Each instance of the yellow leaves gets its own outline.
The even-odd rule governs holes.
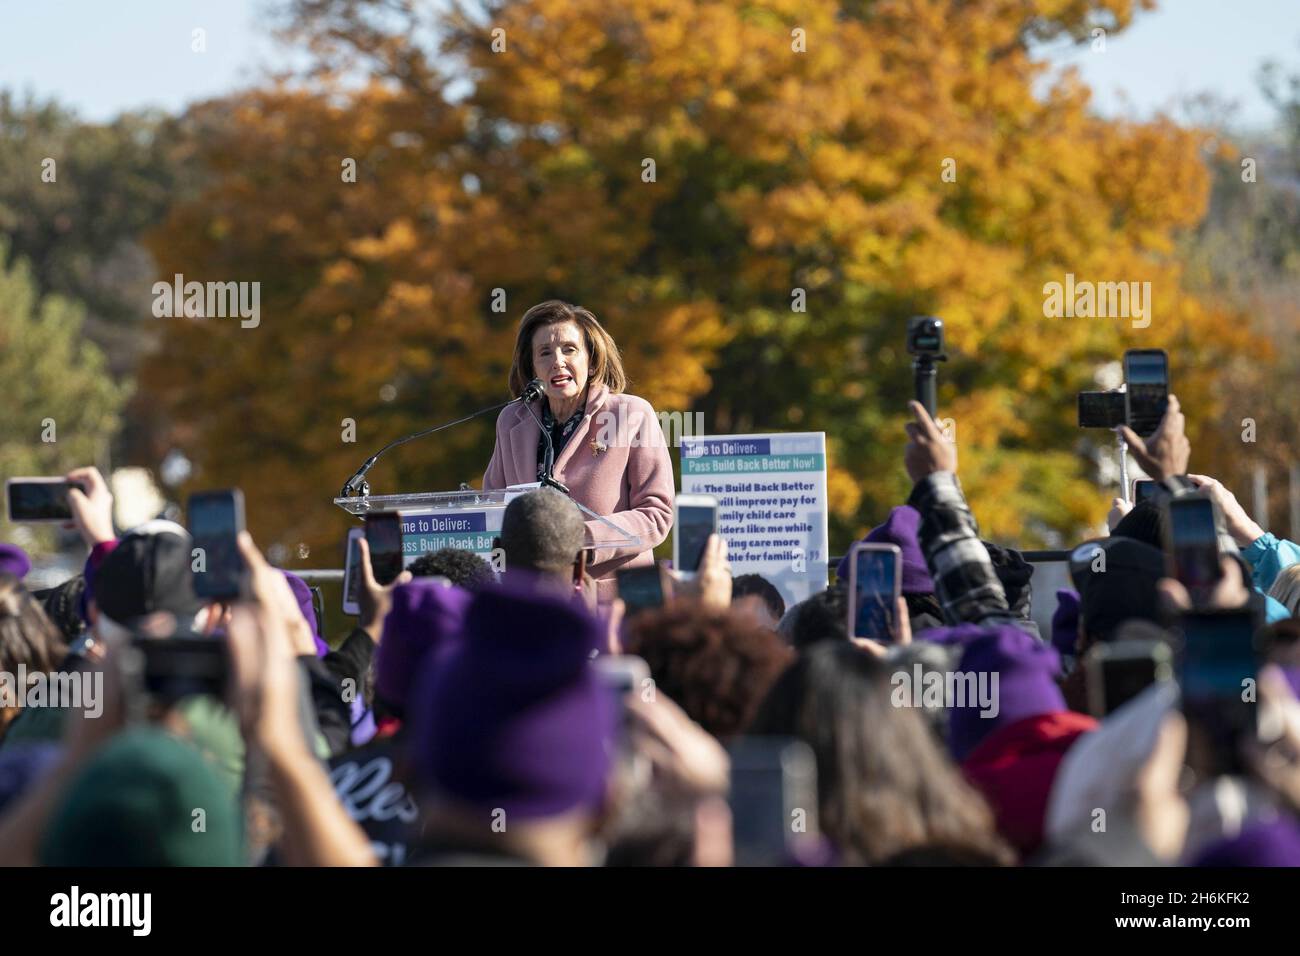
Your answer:
[[[737,106],[739,101],[735,94],[731,90],[723,89],[713,90],[709,98],[709,103],[712,108],[716,110],[729,111]]]
[[[827,438],[830,446],[827,465],[827,482],[828,510],[837,515],[848,516],[857,512],[862,502],[862,491],[853,473],[844,467],[835,463],[834,443]]]
[[[708,367],[715,351],[731,337],[716,306],[705,301],[666,305],[654,302],[639,305],[615,305],[604,317],[606,326],[619,343],[636,393],[642,395],[658,409],[684,411],[690,408],[696,396],[708,391],[711,383]]]
[[[337,286],[354,285],[361,279],[361,270],[351,260],[341,259],[328,264],[323,271],[321,278],[324,285]]]
[[[348,252],[364,260],[380,260],[415,250],[419,242],[418,234],[410,221],[403,218],[394,221],[385,229],[381,238],[362,237],[350,242]]]

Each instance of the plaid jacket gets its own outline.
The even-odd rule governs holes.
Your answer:
[[[916,483],[908,501],[921,515],[918,538],[948,625],[971,623],[990,625],[1009,623],[1024,627],[1026,623],[1011,614],[1004,590],[979,535],[976,521],[965,499],[956,475],[950,472],[934,472]],[[1162,493],[1175,497],[1197,492],[1196,486],[1184,477],[1174,475],[1161,484]],[[1224,554],[1241,555],[1222,525],[1221,517],[1219,523],[1220,549]]]
[[[1006,623],[1022,625],[1022,621],[1011,614],[1004,590],[997,576],[986,548],[979,536],[977,523],[965,499],[956,475],[950,472],[935,472],[917,482],[907,502],[920,513],[919,542],[935,585],[935,591],[949,625],[972,623],[993,625]]]

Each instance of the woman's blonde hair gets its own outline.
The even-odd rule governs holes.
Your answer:
[[[1269,590],[1268,594],[1287,607],[1292,616],[1296,616],[1300,606],[1300,564],[1293,564],[1282,570],[1275,579]]]
[[[549,300],[533,306],[524,315],[520,323],[509,380],[509,388],[512,395],[519,396],[534,376],[532,349],[533,336],[539,328],[573,321],[581,330],[589,359],[588,381],[603,384],[614,394],[622,393],[628,385],[618,347],[611,336],[603,328],[593,313],[582,307],[558,300]]]

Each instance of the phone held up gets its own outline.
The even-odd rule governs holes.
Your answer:
[[[1194,606],[1204,605],[1222,577],[1218,539],[1216,507],[1212,499],[1201,492],[1167,500],[1165,506],[1167,515],[1166,530],[1166,557],[1169,574],[1184,585]]]
[[[673,567],[685,581],[693,579],[698,571],[709,536],[718,532],[718,502],[716,497],[709,495],[683,494],[676,497],[674,505],[673,550]]]
[[[892,642],[897,631],[897,600],[901,593],[901,577],[902,565],[901,550],[897,545],[858,542],[850,551],[849,562],[847,614],[847,630],[850,637],[869,638],[884,642]]]
[[[195,565],[194,588],[196,596],[220,600],[230,600],[246,595],[248,588],[248,570],[238,547],[237,536],[245,527],[244,498],[239,488],[196,493],[190,496],[187,506],[188,526],[199,563]]]
[[[1258,705],[1255,691],[1258,663],[1256,636],[1260,623],[1258,611],[1250,607],[1230,610],[1198,610],[1183,613],[1178,626],[1182,640],[1178,669],[1182,710],[1188,722],[1188,764],[1201,775],[1244,774],[1243,742],[1258,734]]]
[[[1123,363],[1126,386],[1125,396],[1127,425],[1140,437],[1146,438],[1154,433],[1165,413],[1168,403],[1169,383],[1167,354],[1162,350],[1156,349],[1126,350]]]
[[[376,583],[385,586],[392,583],[401,573],[403,566],[402,529],[400,513],[393,511],[368,512],[364,518],[364,532],[370,553],[370,561]]]
[[[6,480],[6,496],[8,520],[13,523],[72,522],[73,518],[68,498],[69,489],[75,486],[84,492],[85,488],[64,478],[50,477],[17,477]]]
[[[640,612],[660,607],[664,604],[664,592],[661,567],[657,564],[647,567],[625,568],[616,572],[616,576],[619,598],[623,601],[629,618]]]
[[[349,530],[345,544],[345,569],[342,608],[344,615],[360,616],[360,597],[363,587],[363,573],[360,543],[365,534],[364,527],[354,527]]]

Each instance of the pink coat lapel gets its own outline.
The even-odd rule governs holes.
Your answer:
[[[520,419],[510,429],[509,445],[512,457],[512,474],[506,477],[509,484],[524,484],[536,481],[537,463],[537,449],[540,438],[540,428],[529,410],[521,407],[519,411]],[[589,393],[583,420],[557,457],[554,468],[558,473],[586,442],[593,418],[605,405],[609,393],[606,385],[595,385]],[[539,405],[534,410],[540,418],[542,413]]]
[[[536,481],[536,451],[540,436],[540,430],[537,423],[527,409],[519,408],[523,418],[510,429],[509,447],[512,457],[512,474],[507,476],[507,484],[524,484]]]
[[[576,453],[578,449],[584,446],[594,417],[604,406],[608,393],[608,388],[602,384],[591,390],[587,401],[583,419],[573,434],[569,438],[555,463],[555,471],[559,473]]]

